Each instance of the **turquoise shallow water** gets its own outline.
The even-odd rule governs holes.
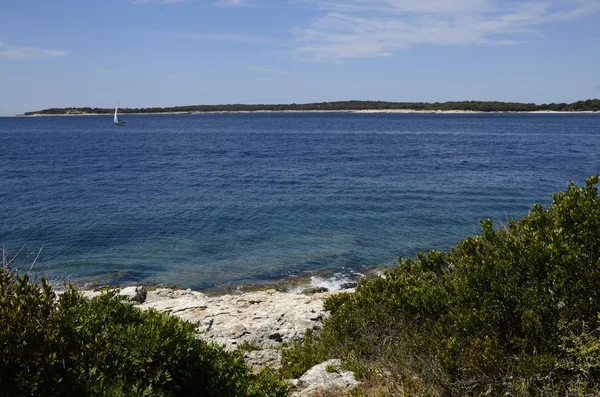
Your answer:
[[[21,248],[35,253],[43,246],[39,270],[54,281],[69,278],[97,283],[172,283],[184,288],[206,288],[224,284],[247,283],[325,268],[351,272],[364,266],[392,264],[398,255],[409,256],[432,247],[443,249],[478,230],[478,218],[489,217],[499,222],[524,215],[534,202],[548,203],[552,192],[563,190],[571,179],[581,185],[587,176],[600,172],[600,115],[443,115],[314,113],[310,114],[249,114],[124,116],[127,126],[115,128],[109,116],[16,118],[0,118],[0,171],[4,185],[0,192],[0,244],[13,253]]]

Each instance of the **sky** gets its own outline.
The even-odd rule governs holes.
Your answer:
[[[237,103],[299,103],[347,100],[419,101],[490,100],[544,103],[600,98],[600,0],[105,0],[0,0],[0,116],[51,107],[113,107],[118,100],[122,107],[139,107]]]

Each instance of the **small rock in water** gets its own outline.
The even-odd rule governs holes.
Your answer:
[[[343,283],[340,285],[340,289],[342,290],[355,288],[357,286],[357,282],[351,281],[353,282],[349,282]]]

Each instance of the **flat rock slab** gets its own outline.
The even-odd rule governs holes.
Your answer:
[[[145,302],[137,306],[143,310],[152,308],[198,324],[198,334],[204,339],[214,341],[232,350],[244,342],[262,348],[273,348],[302,337],[307,329],[319,329],[326,314],[323,308],[323,299],[332,292],[318,293],[309,296],[272,290],[244,293],[237,295],[226,295],[210,297],[199,292],[188,290],[156,289],[147,293]]]

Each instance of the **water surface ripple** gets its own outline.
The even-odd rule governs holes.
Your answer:
[[[581,185],[587,176],[600,172],[600,115],[437,115],[316,113],[312,114],[244,114],[124,116],[126,127],[113,128],[110,116],[15,118],[0,118],[0,170],[4,186],[0,191],[0,244],[13,252],[21,247],[34,252],[43,245],[42,270],[54,281],[67,277],[123,284],[140,282],[177,284],[181,287],[203,288],[226,283],[249,282],[323,268],[352,270],[366,265],[391,264],[398,255],[411,256],[424,249],[445,248],[466,236],[478,232],[478,219],[488,217],[500,222],[525,215],[532,202],[549,203],[550,193],[562,190],[571,179]]]

